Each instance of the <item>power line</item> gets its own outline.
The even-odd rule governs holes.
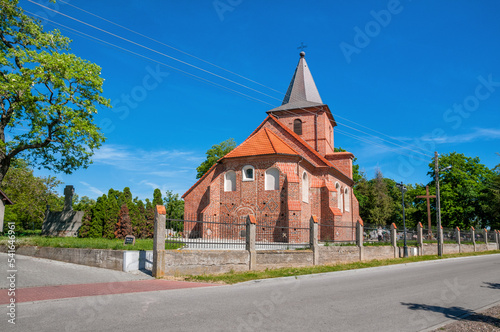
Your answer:
[[[429,152],[429,151],[418,146],[410,144],[404,141],[385,134],[376,130],[370,128],[360,124],[356,122],[343,117],[337,114],[335,114],[331,113],[336,117],[342,119],[357,125],[364,128],[372,131],[379,134],[387,137],[391,139],[396,140],[413,147],[421,150],[425,152]],[[431,155],[426,155],[429,156]]]
[[[181,53],[203,62],[234,75],[261,86],[278,93],[282,95],[282,92],[258,82],[239,74],[222,67],[213,63],[191,54],[155,39],[148,36],[126,27],[117,23],[102,17],[91,12],[83,9],[63,0],[59,0],[59,2],[63,3],[88,14],[98,18],[109,23],[126,30],[140,36],[155,42]]]
[[[212,72],[189,63],[166,54],[156,50],[113,33],[73,17],[48,7],[38,3],[32,0],[26,0],[32,3],[46,9],[66,17],[79,23],[83,24],[112,36],[133,44],[168,58],[209,74],[214,76],[245,88],[255,92],[266,96],[270,98],[280,100],[275,97],[269,95],[240,83],[234,81],[225,77]]]
[[[55,10],[30,0],[29,2],[62,15],[82,24],[83,24],[133,44],[174,60],[225,80],[229,82],[243,87],[273,99],[280,100],[279,99],[247,86],[189,63],[163,53],[156,50],[110,32]],[[269,103],[214,82],[200,77],[177,68],[155,60],[138,53],[129,50],[98,38],[81,32],[50,20],[46,20],[56,24],[58,24],[74,32],[91,38],[138,56],[163,65],[170,68],[211,84],[260,102],[273,106],[275,106]],[[89,14],[116,25],[122,28],[181,52],[190,56],[190,54],[177,49],[139,33],[84,10],[70,4],[72,6]],[[392,142],[379,137],[341,123],[337,123],[351,129],[384,141],[388,143],[402,148],[425,156],[430,156],[424,153],[410,149],[401,145]],[[410,144],[394,138],[352,121],[336,115],[338,117],[344,119],[357,125],[378,133],[391,139],[400,141],[410,146]],[[311,114],[316,114],[304,108],[299,109]],[[197,57],[193,56],[192,57],[213,65],[209,62]],[[254,81],[249,80],[265,87],[266,86]],[[30,12],[30,14],[40,17],[40,16]],[[235,73],[234,74],[246,79],[246,78]],[[289,114],[295,114],[292,112],[288,111]],[[214,65],[220,68],[225,70],[224,68]],[[69,4],[69,3],[63,1],[64,3]],[[296,98],[293,99],[297,102]],[[270,89],[274,91],[278,90]],[[372,140],[371,142],[375,144]]]
[[[336,132],[342,135],[347,136],[360,141],[363,142],[375,145],[381,147],[385,149],[389,149],[389,150],[408,157],[420,160],[426,162],[428,162],[428,160],[423,159],[417,156],[410,155],[397,150],[391,147],[384,145],[378,143],[353,134],[351,133],[344,132],[340,130],[337,129]]]
[[[197,79],[230,91],[251,99],[273,106],[275,106],[269,103],[235,90],[214,82],[204,78],[198,76],[164,63],[135,52],[114,44],[103,40],[99,38],[90,35],[77,30],[66,26],[57,22],[44,18],[47,21],[60,26],[75,33],[79,34],[98,41],[101,43],[109,45],[134,55],[162,65],[185,74],[193,77]],[[35,16],[42,17],[34,13],[25,10],[25,12]]]

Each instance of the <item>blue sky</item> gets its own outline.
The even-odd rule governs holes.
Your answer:
[[[322,1],[198,0],[194,1],[74,0],[52,4],[47,1],[32,0],[59,12],[22,0],[19,5],[42,18],[46,29],[58,28],[72,40],[72,52],[102,67],[102,75],[105,79],[104,96],[111,99],[114,109],[102,109],[95,122],[102,127],[107,140],[94,157],[93,165],[69,175],[38,171],[38,175],[55,175],[65,183],[74,185],[77,194],[94,198],[112,188],[120,190],[127,186],[140,198],[152,197],[152,189],[171,190],[182,195],[195,181],[196,167],[204,160],[206,149],[231,137],[239,144],[264,120],[266,111],[280,104],[299,59],[297,47],[304,42],[307,61],[323,101],[328,104],[338,124],[335,130],[335,144],[354,153],[363,171],[371,178],[379,167],[385,176],[407,183],[428,183],[428,165],[434,152],[447,153],[454,151],[477,157],[490,168],[499,163],[500,121],[500,21],[497,16],[500,9],[498,1],[409,1]]]

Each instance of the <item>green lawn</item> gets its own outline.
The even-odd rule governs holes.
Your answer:
[[[93,238],[56,237],[34,236],[23,237],[16,237],[16,247],[25,246],[53,247],[62,248],[86,248],[101,249],[124,250],[153,250],[153,239],[136,239],[135,245],[124,245],[124,240],[115,239]],[[165,244],[165,249],[168,250],[177,249],[183,246],[182,244],[173,243]],[[8,237],[0,237],[0,245],[8,245]]]
[[[475,256],[493,254],[500,254],[500,249],[493,251],[443,255],[443,258],[439,258],[437,255],[417,256],[404,258],[381,260],[374,260],[366,262],[358,262],[333,265],[326,265],[297,268],[290,268],[268,269],[262,271],[232,272],[224,274],[212,275],[186,276],[185,280],[190,281],[218,283],[231,284],[253,280],[261,279],[285,277],[321,273],[349,270],[373,267],[400,264],[423,261],[451,258],[456,257]]]

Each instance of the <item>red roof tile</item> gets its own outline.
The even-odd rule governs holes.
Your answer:
[[[340,209],[336,208],[332,208],[330,207],[331,212],[336,216],[340,216],[342,215],[342,211],[341,213]]]
[[[264,128],[251,136],[240,145],[225,156],[224,159],[248,156],[279,154],[298,155],[298,153],[280,138],[270,130],[266,128]]]
[[[330,182],[326,181],[325,182],[325,187],[331,192],[337,192],[337,191],[334,184]]]

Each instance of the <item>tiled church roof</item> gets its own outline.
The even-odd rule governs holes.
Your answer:
[[[224,159],[260,155],[282,154],[293,155],[298,155],[298,153],[274,133],[270,129],[264,128],[248,138],[240,145],[225,156]]]

